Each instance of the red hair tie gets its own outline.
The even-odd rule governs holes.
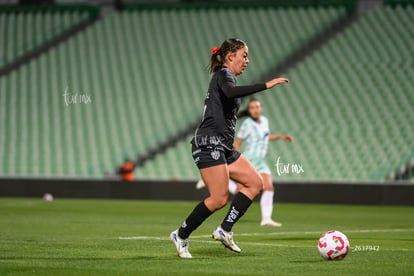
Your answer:
[[[211,51],[213,55],[217,54],[221,49],[220,47],[213,47],[215,48],[210,48]]]

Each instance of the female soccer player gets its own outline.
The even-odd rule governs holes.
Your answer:
[[[262,108],[259,100],[253,98],[249,100],[247,109],[240,112],[238,118],[249,116],[246,120],[243,121],[234,144],[234,148],[239,152],[243,141],[246,146],[243,154],[253,165],[262,177],[264,185],[260,201],[262,219],[260,225],[263,226],[268,226],[279,227],[283,224],[272,220],[273,205],[274,199],[274,190],[271,177],[271,172],[266,162],[265,157],[267,153],[268,142],[276,140],[285,140],[291,142],[294,140],[290,135],[270,134],[269,131],[269,126],[268,119],[262,115]],[[230,193],[235,194],[239,191],[240,187],[232,180],[229,181],[229,189]],[[198,189],[205,186],[204,182],[201,180],[196,184]]]
[[[191,142],[192,146],[192,154],[201,176],[209,191],[209,196],[195,207],[179,228],[171,233],[170,237],[176,248],[179,257],[186,258],[191,258],[188,238],[193,231],[213,213],[226,205],[228,197],[228,183],[230,178],[243,186],[235,196],[227,213],[220,226],[215,229],[212,236],[230,250],[239,253],[240,249],[233,240],[232,227],[246,211],[255,197],[259,194],[263,187],[263,181],[260,175],[249,161],[237,151],[233,147],[237,115],[242,97],[271,88],[279,84],[288,82],[287,78],[276,78],[264,83],[241,86],[236,86],[236,76],[242,74],[249,62],[247,44],[240,39],[232,38],[224,41],[220,47],[212,48],[209,69],[213,73],[205,100],[202,121],[197,129]]]
[[[260,174],[264,184],[260,202],[262,218],[261,225],[265,225],[277,227],[281,226],[281,224],[272,220],[274,190],[271,178],[271,172],[266,162],[265,157],[267,153],[268,142],[271,141],[280,139],[292,142],[293,138],[288,135],[270,134],[268,119],[262,115],[262,108],[260,102],[256,99],[252,98],[249,101],[247,110],[243,114],[239,114],[239,118],[247,114],[248,118],[243,121],[234,144],[235,149],[239,151],[243,142],[245,142],[246,146],[243,154],[253,165]],[[237,187],[234,182],[230,181],[230,192],[237,191]]]

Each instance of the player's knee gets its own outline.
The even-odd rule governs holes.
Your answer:
[[[228,194],[222,196],[212,197],[210,201],[211,207],[215,209],[216,210],[223,208],[227,203],[228,199]]]
[[[255,176],[257,177],[252,178],[251,185],[251,191],[256,195],[258,195],[263,189],[264,185],[263,178],[259,175]]]
[[[272,183],[268,183],[264,182],[263,189],[263,191],[274,191],[274,188]]]
[[[228,196],[224,196],[226,197],[223,197],[219,199],[218,198],[217,205],[218,209],[222,208],[227,204],[228,200]]]

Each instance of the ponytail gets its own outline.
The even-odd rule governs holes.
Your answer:
[[[210,49],[212,54],[211,55],[209,69],[210,73],[212,73],[216,71],[222,66],[223,62],[222,52],[220,47],[215,47]]]

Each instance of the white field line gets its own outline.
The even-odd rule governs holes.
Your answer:
[[[236,236],[271,236],[294,235],[320,235],[323,233],[314,231],[310,231],[308,232],[283,232],[261,233],[240,233]],[[362,230],[348,230],[343,232],[350,233],[391,233],[414,232],[414,229],[364,229]],[[311,248],[316,248],[316,246],[302,245],[294,245],[284,244],[270,243],[248,242],[238,242],[244,245],[258,246],[281,247]],[[125,240],[160,240],[164,241],[169,240],[169,237],[145,236],[130,236],[128,237],[119,237],[116,239]],[[210,238],[212,235],[195,235],[191,237],[191,241],[199,243],[207,243],[216,244],[218,241],[213,241],[201,240],[199,239]],[[414,249],[402,248],[384,248],[382,247],[378,250],[397,251],[414,251]],[[352,243],[351,246],[352,249]]]
[[[302,232],[281,232],[259,233],[236,233],[235,236],[268,236],[291,235],[322,235],[324,232],[316,231],[306,231]],[[414,232],[414,229],[365,229],[361,230],[347,230],[341,232],[348,233],[386,233],[409,232]],[[123,240],[146,240],[150,239],[157,240],[168,240],[168,237],[144,236],[130,236],[126,237],[118,237],[118,239]],[[191,239],[199,239],[208,238],[212,235],[193,235]]]
[[[242,242],[240,243],[244,245],[259,246],[278,247],[284,247],[309,248],[316,248],[316,244],[315,246],[303,245],[294,245],[284,244],[268,243],[250,242]],[[217,241],[212,241],[214,240],[209,241],[203,240],[198,240],[194,242],[201,243],[207,243],[216,244],[219,242]]]
[[[280,247],[301,248],[312,248],[316,249],[317,245],[312,246],[308,245],[295,245],[285,244],[269,243],[249,242],[240,242],[239,244],[247,245],[252,246],[257,246],[276,247]],[[414,251],[414,249],[402,248],[385,248],[381,247],[377,250],[379,251],[383,250],[390,251],[405,251],[409,252],[410,251]],[[203,240],[197,240],[196,243],[202,243],[217,244],[217,241],[209,240],[211,241]],[[364,250],[356,250],[354,249],[356,248],[351,245],[351,252],[355,252],[357,251],[362,252],[366,252],[370,250],[362,251]]]
[[[263,246],[285,247],[315,247],[313,246],[300,246],[283,244],[267,243],[244,242],[243,242],[244,245]],[[136,236],[134,237],[120,237],[117,239],[126,240],[169,240],[169,238],[167,237],[162,237],[142,236]],[[218,242],[216,241],[200,240],[195,241],[198,243],[202,243],[217,244]]]
[[[322,235],[323,233],[324,232],[310,231],[305,231],[303,232],[280,232],[258,233],[235,233],[236,236],[269,236],[290,235]],[[365,229],[363,230],[350,230],[342,231],[340,232],[347,233],[386,233],[407,232],[414,232],[414,229]],[[192,239],[211,237],[211,235],[199,235],[197,236],[191,236]]]

